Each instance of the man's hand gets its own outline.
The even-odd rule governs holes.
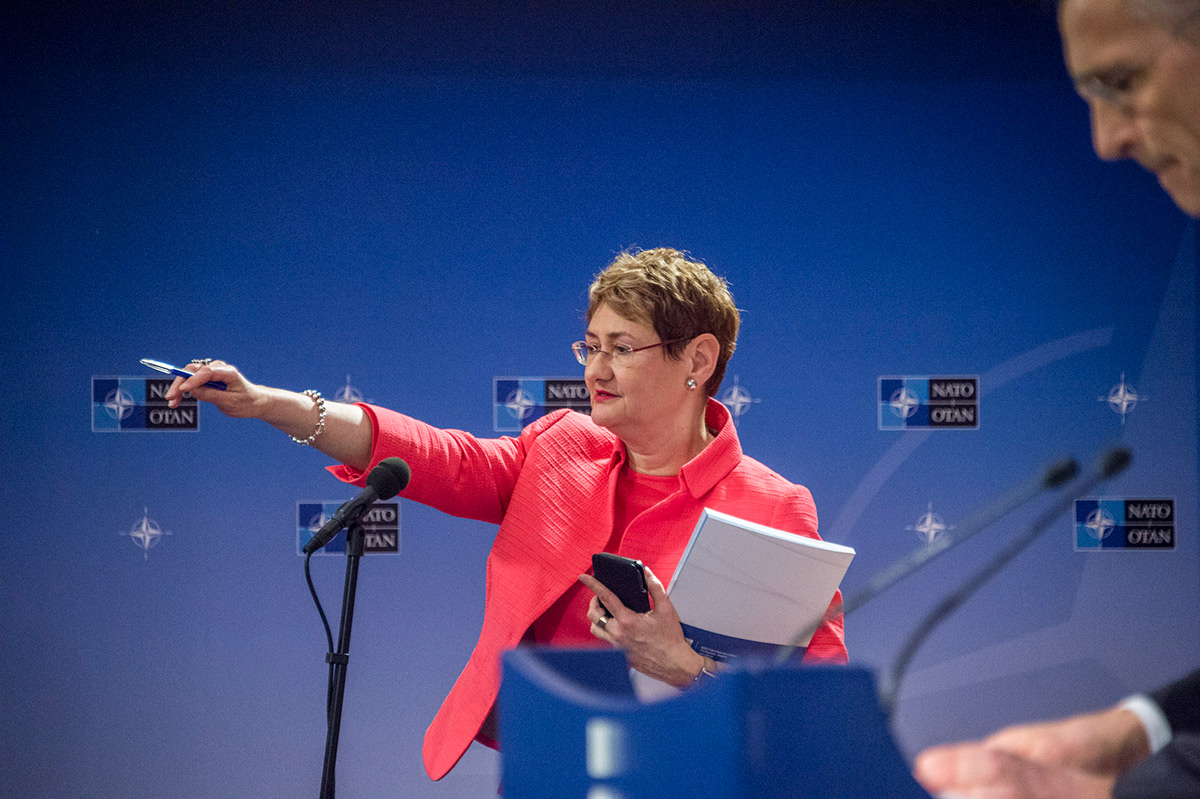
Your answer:
[[[914,776],[930,794],[951,796],[955,799],[1111,799],[1115,777],[1096,775],[1068,766],[1034,762],[1007,751],[978,743],[963,743],[931,748],[919,754],[914,767]]]

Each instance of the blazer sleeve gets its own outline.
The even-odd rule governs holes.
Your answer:
[[[842,596],[839,589],[834,595],[829,606],[837,609],[814,633],[805,652],[803,663],[848,664],[848,653],[845,642],[843,615],[841,611]],[[775,509],[771,526],[807,537],[819,539],[817,511],[810,491],[803,486],[792,484],[793,491]]]
[[[564,417],[570,411],[558,411],[528,425],[519,436],[484,439],[460,430],[440,429],[400,413],[376,406],[360,404],[373,424],[372,460],[365,470],[356,470],[344,464],[329,467],[329,471],[344,482],[361,485],[372,468],[387,457],[400,457],[409,464],[412,474],[410,483],[399,495],[452,515],[498,524],[503,518],[527,454],[537,437]]]
[[[1191,732],[1175,736],[1167,746],[1119,778],[1113,787],[1113,799],[1194,799],[1200,795],[1200,736]]]
[[[1183,732],[1200,733],[1200,670],[1197,670],[1179,680],[1161,688],[1151,694],[1154,701],[1159,705],[1171,726],[1173,734],[1178,734]]]

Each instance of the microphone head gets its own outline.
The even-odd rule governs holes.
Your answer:
[[[396,457],[383,459],[369,474],[366,481],[367,485],[375,490],[379,500],[387,500],[392,498],[407,486],[411,478],[411,469],[403,459]]]
[[[1118,474],[1128,467],[1132,460],[1132,455],[1130,449],[1123,447],[1118,447],[1112,449],[1105,453],[1101,460],[1099,468],[1101,475],[1106,479],[1114,476]]]
[[[1076,459],[1070,458],[1052,465],[1046,472],[1043,478],[1043,487],[1047,489],[1058,488],[1073,479],[1078,474],[1079,468]]]

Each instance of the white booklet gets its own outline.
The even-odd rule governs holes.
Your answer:
[[[855,549],[782,531],[705,508],[669,584],[668,593],[680,617],[686,639],[695,651],[720,662],[747,655],[769,656],[822,618],[855,554]],[[631,669],[631,676],[638,698],[649,703],[678,694],[674,688]],[[812,632],[800,643],[793,657],[801,657],[811,638]]]
[[[668,586],[668,593],[680,617],[686,638],[697,652],[718,661],[749,655],[770,655],[823,616],[855,554],[855,549],[782,531],[705,508]],[[798,644],[806,648],[812,634]]]

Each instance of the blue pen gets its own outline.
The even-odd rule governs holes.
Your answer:
[[[141,359],[140,362],[144,365],[157,371],[181,377],[188,378],[192,377],[193,373],[187,371],[161,361],[150,359]],[[224,382],[218,381],[208,381],[203,386],[223,391],[227,390],[227,386]]]

